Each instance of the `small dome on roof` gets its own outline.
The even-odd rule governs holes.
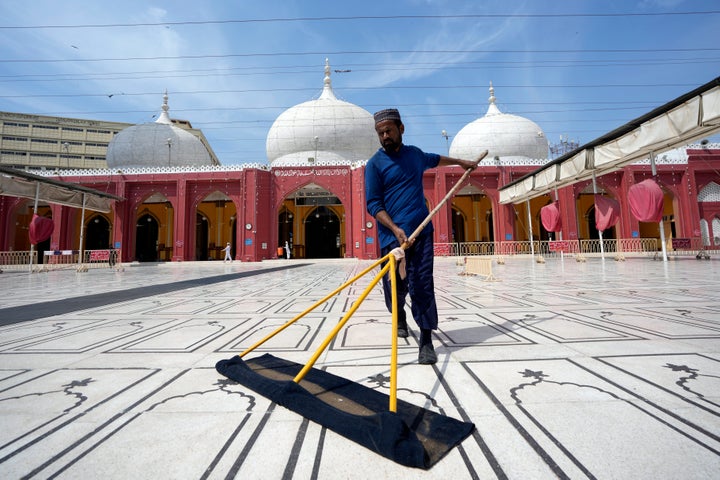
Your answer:
[[[530,120],[520,116],[502,113],[495,104],[494,89],[491,82],[490,87],[489,107],[485,115],[463,127],[453,140],[449,152],[450,156],[464,159],[473,160],[479,156],[481,152],[487,149],[489,158],[497,157],[507,159],[517,158],[528,159],[548,159],[548,142],[542,129],[535,123]]]
[[[374,154],[378,147],[378,142],[374,127],[374,120],[370,113],[357,105],[337,99],[331,87],[329,62],[326,58],[324,85],[320,98],[299,104],[288,109],[277,117],[267,135],[266,148],[268,160],[273,165],[308,165],[315,161],[348,162],[367,160]]]
[[[108,168],[133,168],[156,167],[189,166],[212,165],[212,158],[202,141],[191,133],[173,124],[168,114],[168,97],[166,92],[164,96],[162,112],[156,121],[132,126],[122,130],[109,143],[106,156]]]

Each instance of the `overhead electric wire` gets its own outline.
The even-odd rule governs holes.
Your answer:
[[[261,52],[217,54],[182,55],[143,57],[134,57],[63,59],[0,59],[0,63],[20,64],[37,63],[80,63],[103,62],[147,61],[194,59],[252,58],[256,57],[311,56],[358,55],[417,54],[520,54],[524,55],[531,54],[559,53],[574,54],[580,53],[584,54],[591,53],[642,53],[640,54],[667,52],[677,53],[682,52],[720,51],[720,47],[701,47],[699,48],[679,48],[615,49],[561,49],[527,50],[523,49],[447,50],[370,50],[364,51],[356,50],[326,52],[315,51],[301,52]]]
[[[23,74],[9,75],[0,75],[0,82],[4,83],[19,82],[44,82],[62,80],[130,80],[134,81],[155,78],[231,77],[236,76],[263,76],[296,75],[300,74],[317,75],[317,67],[308,66],[301,70],[288,70],[281,72],[256,71],[252,72],[233,72],[233,70],[244,69],[262,70],[263,67],[257,67],[214,69],[179,70],[126,72],[90,73]],[[679,59],[671,60],[660,59],[649,61],[620,60],[619,63],[592,63],[578,62],[554,63],[554,61],[539,62],[492,62],[492,69],[525,69],[548,68],[594,68],[631,65],[635,66],[674,65],[684,65],[716,61],[720,62],[720,58],[688,60]],[[377,65],[372,68],[358,68],[348,65],[355,72],[401,71],[405,72],[412,71],[434,70],[439,66],[448,71],[455,70],[478,70],[489,68],[484,65],[471,65],[478,62],[456,63],[446,62],[447,66],[441,63],[426,62],[426,66],[411,66],[415,64],[389,66]],[[180,76],[176,73],[185,73]]]
[[[633,102],[621,101],[609,101],[549,102],[553,105],[570,105],[574,106],[585,105],[622,105],[628,108],[590,109],[585,108],[577,111],[598,110],[607,110],[612,111],[626,109],[646,108],[653,107],[662,102],[662,100],[654,101],[637,101]],[[236,106],[191,108],[173,108],[174,113],[205,112],[275,110],[285,111],[295,105],[280,105],[246,106],[240,105]],[[41,114],[51,116],[70,115],[134,114],[155,114],[156,110],[104,110],[100,111],[46,111]],[[548,102],[502,102],[503,106],[518,105],[548,105]],[[461,106],[467,108],[468,102],[456,103],[443,103],[433,103],[434,106],[453,107]],[[394,105],[399,108],[412,107],[423,107],[427,104],[419,103],[402,103]],[[365,104],[366,107],[382,108],[386,104]],[[519,114],[523,111],[514,111],[515,114]],[[574,110],[558,110],[562,111],[576,111]],[[531,113],[543,113],[537,111]],[[628,105],[635,105],[629,108]]]
[[[676,87],[687,88],[695,86],[695,84],[677,83],[637,84],[624,84],[594,84],[576,85],[564,84],[528,85],[496,84],[495,88],[511,89],[516,88],[526,89],[528,88],[549,89],[616,88],[655,88]],[[17,94],[0,95],[0,98],[16,99],[21,98],[82,98],[122,96],[156,96],[158,92],[149,92],[95,93],[67,93]],[[387,90],[391,89],[408,90],[443,90],[472,89],[485,89],[488,85],[470,84],[463,85],[401,85],[363,86],[346,86],[343,90]],[[205,95],[266,93],[273,92],[318,91],[318,87],[296,87],[294,88],[268,88],[246,89],[213,90],[173,91],[173,95]]]
[[[555,13],[533,14],[455,14],[421,15],[345,16],[268,18],[264,19],[239,19],[188,21],[148,22],[104,24],[28,25],[0,26],[0,30],[38,29],[120,28],[137,27],[178,26],[267,23],[348,21],[371,20],[409,20],[432,19],[484,19],[531,18],[545,19],[550,18],[611,18],[644,17],[697,16],[715,15],[720,14],[720,10],[711,10],[707,11],[674,12],[612,13]]]

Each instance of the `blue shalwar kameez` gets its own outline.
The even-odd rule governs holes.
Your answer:
[[[438,165],[440,155],[422,152],[418,147],[402,145],[399,151],[390,155],[382,148],[368,161],[365,174],[366,200],[368,212],[374,217],[382,210],[386,211],[393,221],[410,236],[429,214],[425,201],[422,179],[423,172]],[[405,319],[404,305],[408,292],[412,301],[411,310],[414,318],[420,329],[438,329],[438,316],[434,290],[433,271],[433,226],[430,222],[417,238],[412,246],[405,251],[407,277],[402,281],[398,275],[398,296],[399,318],[401,324]],[[378,237],[383,257],[399,245],[393,233],[378,222]],[[392,307],[389,275],[382,277],[386,306],[390,312]]]

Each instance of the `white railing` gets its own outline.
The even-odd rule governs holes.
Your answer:
[[[605,239],[601,241],[597,239],[569,240],[517,241],[479,242],[435,243],[435,256],[468,256],[485,255],[506,256],[535,254],[550,257],[558,257],[564,254],[573,256],[611,254],[611,255],[628,254],[651,256],[658,252],[660,243],[657,238],[631,238],[627,239]],[[674,239],[675,252],[697,253],[699,251],[708,251],[707,246],[703,249],[701,245],[701,239]],[[687,247],[682,250],[678,247]]]
[[[618,239],[618,251],[623,253],[650,252],[656,252],[659,248],[659,239],[653,238],[631,238],[627,239]]]
[[[634,253],[654,254],[659,248],[659,240],[654,238],[631,238],[629,239],[603,239],[602,242],[598,239],[592,239],[580,240],[580,251],[586,254],[615,253],[619,254]]]
[[[100,268],[114,268],[120,258],[120,250],[114,249],[104,249],[100,250],[84,250],[83,262],[79,262],[80,254],[78,250],[43,251],[43,264],[38,264],[38,252],[22,251],[8,251],[0,252],[0,271],[19,271],[42,272],[72,268],[81,271]]]
[[[0,253],[0,271],[20,271],[24,270],[29,271],[36,267],[38,258],[37,251],[4,251]]]

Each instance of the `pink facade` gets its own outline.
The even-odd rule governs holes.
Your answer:
[[[366,259],[378,258],[374,219],[365,210],[363,167],[320,166],[202,170],[195,172],[63,176],[55,178],[123,197],[124,201],[116,202],[110,215],[86,212],[85,221],[87,248],[91,248],[95,234],[93,222],[107,226],[109,246],[120,247],[123,261],[142,260],[142,242],[154,242],[156,254],[145,259],[165,261],[189,261],[215,258],[216,252],[225,241],[232,242],[235,259],[248,262],[277,258],[286,235],[293,244],[293,255],[297,258],[308,257],[313,250],[305,242],[315,238],[332,243],[332,256]],[[570,240],[592,236],[587,213],[592,205],[592,187],[587,181],[558,190],[558,194],[534,199],[530,205],[532,223],[528,226],[526,205],[500,205],[498,188],[534,170],[533,166],[492,166],[480,166],[470,177],[471,194],[462,191],[433,218],[436,243],[527,240],[531,232],[534,239],[547,239],[540,220],[540,208],[558,200],[562,225],[561,238]],[[665,195],[665,217],[674,238],[697,238],[706,234],[712,245],[720,234],[720,201],[715,194],[720,188],[720,149],[694,149],[688,151],[688,163],[659,164],[657,178]],[[652,229],[633,218],[628,208],[627,193],[630,186],[652,176],[648,165],[632,165],[597,179],[598,189],[619,202],[621,209],[620,220],[613,230],[604,232],[604,238],[629,238],[647,236]],[[0,199],[0,251],[28,250],[27,229],[31,216],[32,201],[2,195]],[[46,250],[78,249],[80,210],[56,205],[45,206],[44,215],[53,217],[55,228]],[[455,166],[427,171],[424,181],[428,204],[431,209],[444,197],[462,174]],[[292,195],[308,185],[316,186],[339,201],[325,209],[327,225],[316,223],[320,205],[301,205]],[[333,228],[331,236],[318,236],[312,229]],[[141,219],[154,228],[154,233],[147,237]],[[282,227],[283,217],[290,225]]]

